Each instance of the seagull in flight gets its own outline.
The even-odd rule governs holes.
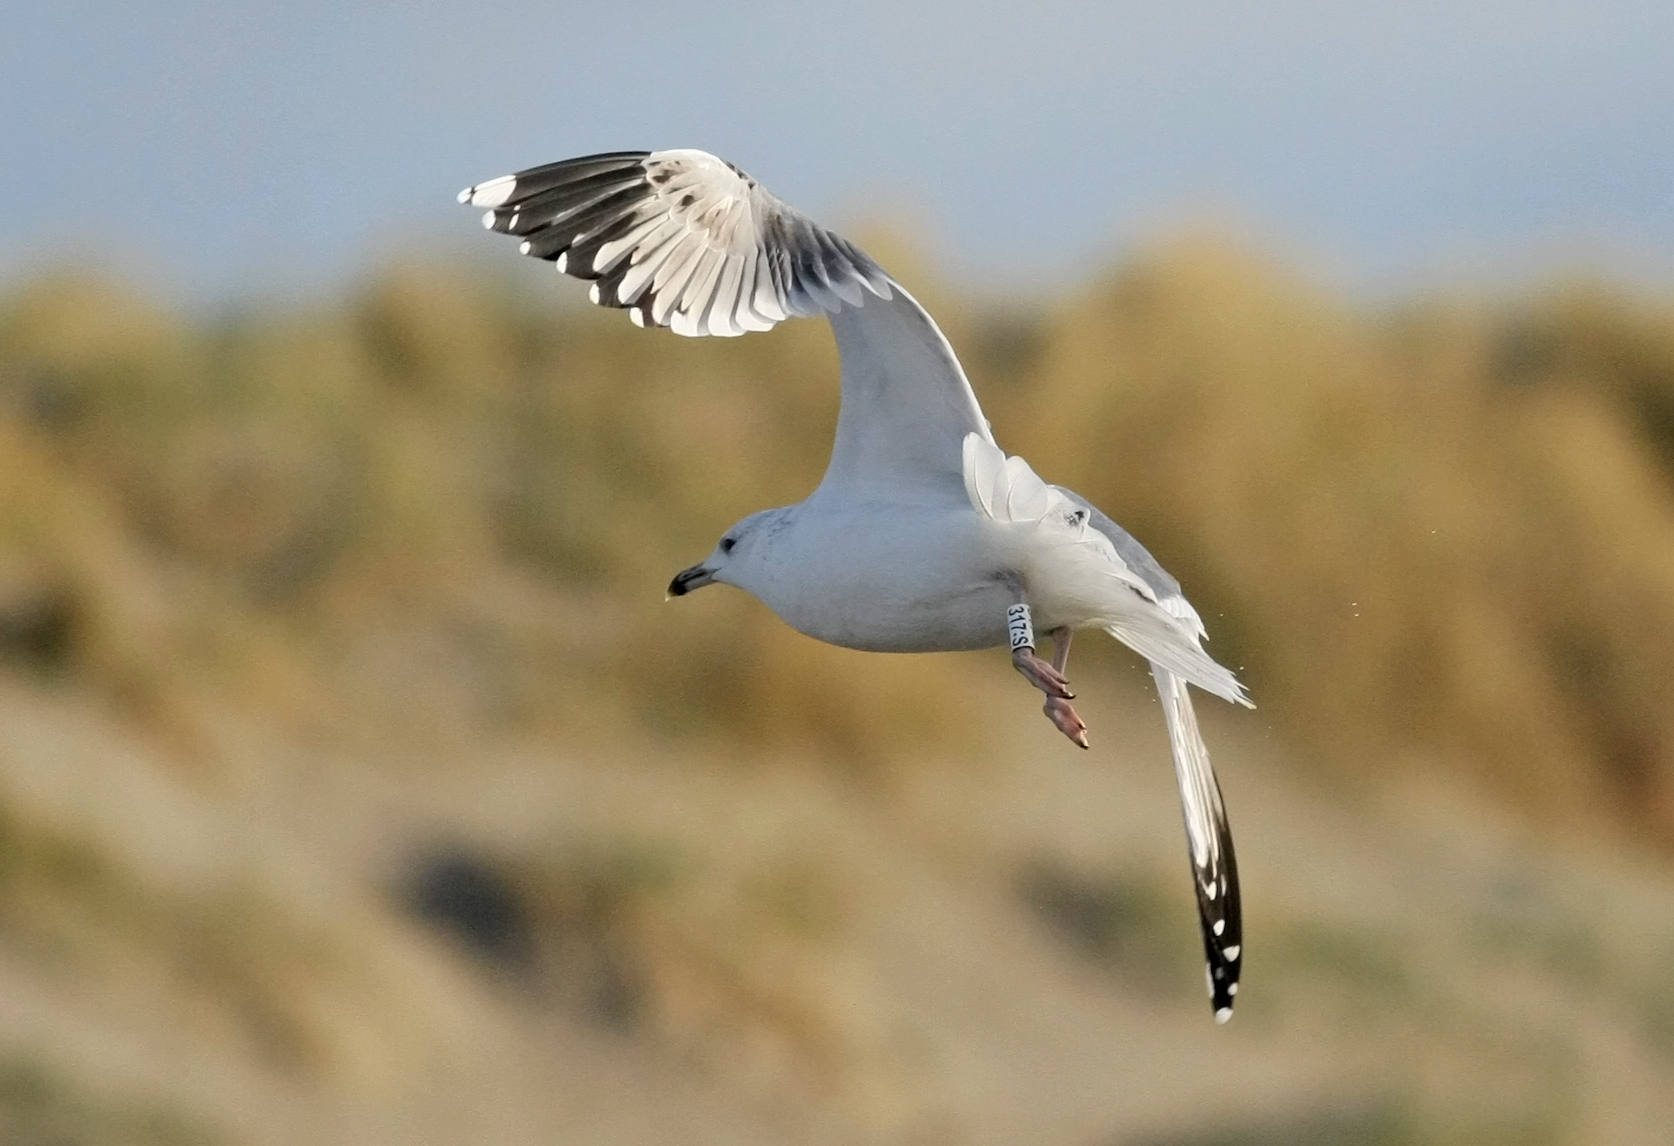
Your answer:
[[[796,317],[827,317],[841,356],[841,402],[831,460],[818,488],[800,504],[755,512],[728,529],[708,557],[672,578],[670,597],[722,582],[751,593],[796,630],[825,642],[864,651],[923,652],[1008,648],[1015,668],[1045,697],[1045,715],[1071,742],[1089,745],[1065,675],[1072,637],[1079,629],[1100,628],[1147,659],[1160,696],[1179,784],[1215,1019],[1230,1019],[1242,964],[1240,895],[1230,828],[1187,685],[1250,707],[1241,683],[1202,649],[1206,628],[1177,583],[1139,542],[1080,495],[1040,479],[1025,460],[1000,450],[950,343],[921,305],[862,250],[794,210],[732,164],[697,149],[599,154],[553,163],[476,184],[460,194],[459,202],[485,209],[484,227],[521,238],[521,253],[554,262],[564,274],[590,281],[594,304],[626,310],[633,322],[689,336],[738,336]],[[1050,660],[1037,651],[1036,629],[1053,640]]]

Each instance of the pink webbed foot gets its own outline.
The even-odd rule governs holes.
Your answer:
[[[1036,655],[1032,647],[1023,646],[1013,650],[1012,656],[1015,668],[1035,687],[1051,698],[1073,699],[1073,694],[1070,690],[1066,679],[1060,670]]]
[[[1055,727],[1073,742],[1083,749],[1089,748],[1086,725],[1066,699],[1048,696],[1045,702],[1044,711]]]
[[[1036,655],[1028,605],[1019,603],[1008,610],[1008,628],[1010,633],[1014,666],[1037,688],[1045,694],[1044,712],[1058,730],[1084,750],[1089,747],[1085,724],[1068,702],[1073,698],[1065,674],[1073,631],[1067,627],[1056,628],[1047,634],[1054,640],[1054,656],[1050,664]]]

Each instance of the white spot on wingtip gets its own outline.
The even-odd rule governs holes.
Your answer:
[[[490,208],[499,206],[506,202],[515,191],[516,181],[514,176],[503,176],[468,189],[468,198],[461,201],[467,201],[475,205]]]
[[[495,213],[491,210],[485,212],[482,217],[482,224],[485,229],[493,229],[495,221]]]
[[[1233,945],[1224,949],[1223,954],[1225,958],[1229,961],[1237,960],[1241,953],[1241,945]]]
[[[459,193],[456,198],[456,201],[461,204],[469,204],[475,189],[474,187],[468,187]]]
[[[644,310],[641,308],[636,307],[629,310],[629,315],[630,319],[637,327],[644,328],[645,324]]]
[[[1215,936],[1220,936],[1225,930],[1225,920],[1217,920],[1212,927],[1212,931]]]
[[[1230,1006],[1217,1009],[1215,1012],[1215,1022],[1218,1024],[1225,1024],[1232,1016],[1233,1011]]]
[[[526,240],[520,244],[519,250],[521,254],[528,255],[532,249],[532,243]]]
[[[589,301],[596,305],[600,303],[601,297],[601,293],[599,284],[594,282],[589,290]]]
[[[566,272],[568,261],[568,252],[564,251],[559,254],[555,262],[556,269],[561,273]]]
[[[1228,985],[1227,992],[1229,996],[1237,996],[1239,984],[1235,982]]]
[[[1218,890],[1215,884],[1212,881],[1206,888],[1206,896],[1211,902],[1217,898]]]

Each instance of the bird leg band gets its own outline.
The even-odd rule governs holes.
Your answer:
[[[1016,603],[1006,610],[1010,648],[1014,653],[1023,648],[1033,649],[1035,645],[1035,638],[1032,626],[1030,607],[1025,603]]]

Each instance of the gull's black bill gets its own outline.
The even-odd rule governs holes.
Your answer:
[[[669,584],[667,593],[670,598],[681,596],[711,583],[713,578],[711,570],[700,563],[679,572]]]

